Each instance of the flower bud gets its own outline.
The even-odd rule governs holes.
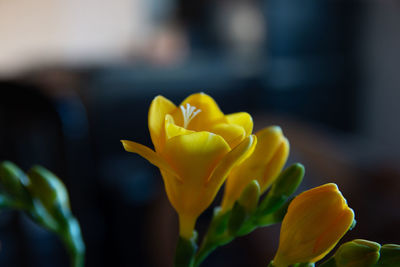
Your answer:
[[[305,171],[303,165],[299,163],[295,163],[286,169],[281,173],[264,199],[261,203],[259,209],[262,214],[268,214],[274,211],[283,205],[296,190],[302,181],[304,176]]]
[[[380,256],[379,251],[381,247],[378,243],[366,240],[358,239],[345,243],[340,246],[333,257],[337,266],[344,267],[366,267],[373,266],[378,260]]]
[[[252,180],[246,187],[239,199],[238,202],[245,209],[247,213],[251,213],[256,209],[260,195],[260,188],[259,184],[256,180]]]
[[[283,134],[281,128],[277,126],[272,126],[261,130],[256,133],[257,139],[257,144],[252,154],[232,170],[227,180],[222,203],[222,207],[223,211],[227,211],[231,209],[236,200],[238,200],[246,186],[254,179],[258,181],[261,194],[266,191],[269,187],[277,178],[283,167],[286,162],[289,152],[289,142]]]
[[[277,267],[285,267],[297,263],[312,263],[317,261],[324,257],[336,244],[347,231],[353,222],[354,216],[353,210],[349,208],[344,198],[335,184],[329,183],[304,192],[299,195],[290,203],[287,213],[284,218],[281,227],[279,247],[277,252],[273,261],[273,265]]]
[[[39,199],[48,212],[54,216],[54,211],[58,209],[63,213],[69,213],[70,209],[69,200],[68,194],[65,186],[59,178],[52,173],[46,169],[40,166],[33,166],[28,173],[30,182],[28,186],[28,189],[33,197]]]
[[[30,199],[29,194],[25,186],[28,184],[28,180],[24,172],[14,164],[8,161],[0,163],[0,182],[1,186],[9,195],[22,201],[27,201]]]
[[[389,267],[396,266],[400,266],[400,245],[392,244],[386,244],[381,247],[380,254],[380,258],[378,262],[375,266]]]

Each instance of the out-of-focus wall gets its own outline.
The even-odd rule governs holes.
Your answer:
[[[363,74],[363,78],[360,85],[364,96],[362,115],[363,127],[362,131],[372,140],[373,140],[378,151],[373,151],[393,155],[399,158],[400,154],[400,78],[400,5],[399,1],[390,0],[388,1],[379,1],[367,1],[368,7],[364,21],[365,25],[363,29],[361,41],[361,66]]]
[[[42,64],[65,63],[69,64],[84,63],[88,64],[122,57],[127,55],[133,47],[142,45],[143,40],[145,40],[151,26],[149,21],[150,5],[144,0],[115,0],[111,1],[81,0],[56,1],[52,0],[2,0],[0,4],[0,75],[8,74]]]

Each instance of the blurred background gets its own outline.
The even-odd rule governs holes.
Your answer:
[[[306,176],[300,191],[329,182],[336,182],[356,213],[357,225],[344,239],[363,238],[385,243],[400,243],[400,193],[400,51],[400,2],[396,0],[335,0],[210,0],[196,1],[174,0],[115,0],[111,1],[79,0],[60,1],[44,0],[2,0],[0,4],[0,160],[11,160],[26,170],[35,164],[44,165],[62,178],[70,191],[72,210],[80,221],[87,248],[87,266],[171,266],[177,237],[177,217],[167,200],[158,170],[139,156],[124,152],[119,139],[129,139],[151,146],[147,125],[147,113],[150,102],[157,94],[162,94],[177,104],[191,93],[202,91],[214,97],[224,112],[249,111],[253,116],[256,130],[269,125],[280,125],[291,144],[290,162],[302,162],[306,167]],[[22,214],[14,211],[2,211],[0,215],[0,266],[31,267],[68,266],[68,259],[59,240],[52,234],[38,227]],[[207,259],[203,266],[266,266],[278,246],[279,229],[278,225],[267,229],[260,229],[220,249]],[[210,208],[198,220],[198,231],[203,234],[212,213]]]

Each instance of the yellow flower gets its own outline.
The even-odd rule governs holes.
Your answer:
[[[253,180],[257,180],[260,186],[261,195],[273,183],[278,176],[287,160],[289,152],[289,142],[284,136],[279,126],[273,126],[262,129],[256,133],[257,139],[257,144],[253,153],[242,163],[236,166],[230,173],[226,183],[222,205],[222,210],[226,211],[231,209],[234,203],[240,196],[247,185]]]
[[[330,251],[348,230],[352,224],[354,217],[354,213],[352,209],[348,207],[346,201],[338,189],[336,184],[329,183],[304,192],[298,195],[290,204],[281,226],[279,247],[277,252],[273,261],[273,266],[280,267],[285,267],[297,263],[315,262],[321,259]]]
[[[192,235],[197,217],[210,205],[219,189],[225,180],[227,175],[235,165],[244,160],[254,149],[256,142],[256,137],[251,135],[253,124],[251,116],[245,112],[224,115],[211,97],[202,93],[188,96],[178,108],[171,102],[162,96],[158,96],[152,101],[149,111],[148,122],[152,141],[155,147],[155,151],[135,142],[121,140],[126,151],[137,153],[159,168],[163,178],[168,198],[179,215],[180,229],[180,235],[188,240]]]

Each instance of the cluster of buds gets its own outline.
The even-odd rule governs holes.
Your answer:
[[[57,234],[65,246],[69,253],[71,258],[71,266],[76,267],[80,267],[84,266],[85,245],[82,239],[80,227],[78,222],[71,212],[68,193],[65,186],[59,178],[46,169],[40,166],[34,166],[26,173],[9,161],[0,163],[0,207],[16,209],[25,212],[35,222],[45,228]]]

